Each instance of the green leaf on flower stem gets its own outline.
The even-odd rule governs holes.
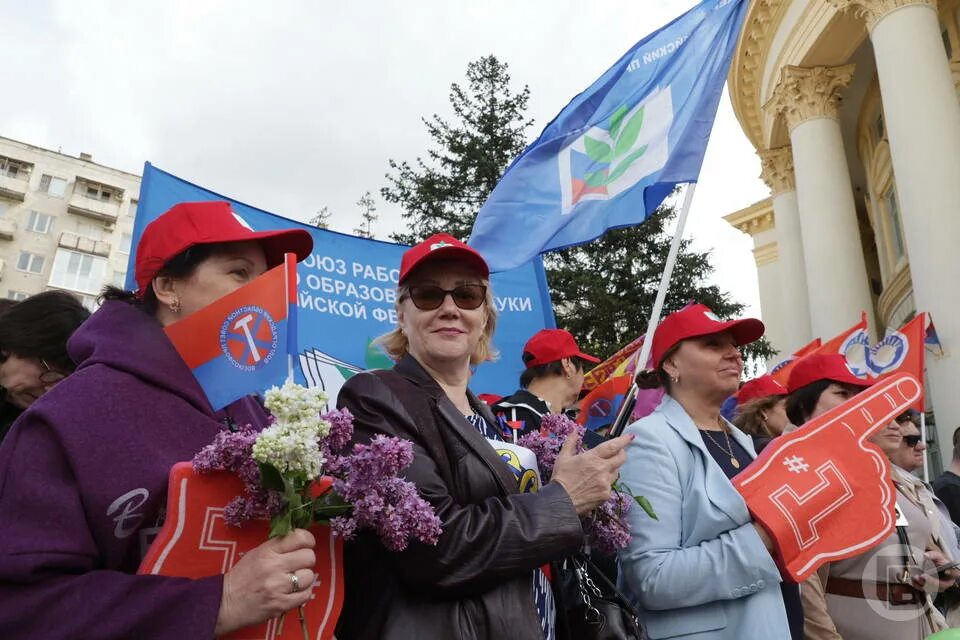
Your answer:
[[[293,529],[290,510],[285,508],[281,513],[273,517],[271,521],[271,526],[268,537],[271,538],[283,536],[289,534]]]
[[[584,136],[583,140],[584,142],[586,154],[595,162],[600,163],[609,163],[612,158],[612,151],[610,146],[603,142]]]
[[[658,520],[658,518],[654,511],[652,505],[646,497],[642,496],[633,496],[635,501],[645,512],[649,517],[655,520]]]
[[[268,463],[258,463],[260,474],[261,485],[264,489],[282,492],[286,492],[286,483],[281,473],[272,465]]]
[[[633,146],[637,139],[643,123],[645,107],[641,107],[630,119],[623,128],[622,132],[616,141],[613,156],[616,157],[624,154]]]
[[[655,520],[658,520],[651,503],[649,501],[645,496],[638,496],[625,484],[617,480],[612,486],[613,490],[625,493],[631,496],[636,503],[642,508],[649,517]]]
[[[626,105],[622,105],[612,114],[610,121],[609,133],[612,138],[616,139],[624,117],[628,113],[628,109]]]

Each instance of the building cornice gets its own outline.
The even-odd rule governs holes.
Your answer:
[[[771,197],[767,198],[731,214],[724,216],[724,220],[737,229],[752,236],[775,228],[775,216]]]
[[[763,141],[762,112],[760,108],[762,73],[776,28],[789,4],[789,0],[754,0],[750,4],[744,23],[743,29],[735,52],[728,79],[731,100],[734,111],[743,129],[755,148],[762,149],[765,145]]]
[[[789,65],[781,69],[779,81],[769,101],[762,106],[763,111],[775,116],[782,115],[787,121],[788,129],[792,131],[798,125],[815,118],[826,118],[837,119],[839,115],[839,105],[842,90],[848,86],[852,79],[855,68],[854,63],[833,67],[818,66],[809,68]]]

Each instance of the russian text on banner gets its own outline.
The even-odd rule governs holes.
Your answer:
[[[199,383],[215,411],[248,394],[260,392],[271,386],[282,384],[288,374],[288,356],[291,344],[296,345],[295,327],[296,307],[296,260],[294,254],[286,254],[284,263],[268,271],[250,283],[166,328],[165,332]]]
[[[641,224],[677,185],[697,180],[731,57],[748,4],[747,0],[706,0],[666,26],[642,39],[586,90],[572,100],[509,167],[477,215],[469,243],[484,255],[493,272],[517,267],[542,252],[588,242],[612,228]]]

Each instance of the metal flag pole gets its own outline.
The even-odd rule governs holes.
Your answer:
[[[696,187],[696,182],[687,183],[674,237],[670,247],[653,307],[649,318],[645,336],[637,362],[638,374],[646,364],[651,350],[653,337],[656,328],[659,323],[665,298],[676,261],[683,233]],[[636,401],[636,396],[639,391],[635,377],[622,403],[610,432],[610,437],[615,437],[620,435],[626,427]]]
[[[927,438],[925,416],[925,411],[920,411],[920,424],[921,442],[926,444]],[[923,449],[923,479],[925,483],[929,483],[928,457],[926,448]]]

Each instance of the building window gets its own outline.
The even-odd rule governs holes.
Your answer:
[[[5,200],[0,199],[0,216],[1,216],[6,213],[6,212],[9,208],[9,203]]]
[[[58,249],[55,258],[49,282],[50,286],[91,294],[98,294],[104,283],[106,273],[107,259],[84,253],[63,249]]]
[[[138,200],[131,200],[128,209],[128,216],[132,218],[136,217],[138,206]]]
[[[17,179],[22,177],[26,177],[29,173],[29,165],[11,158],[0,156],[0,175],[11,178]]]
[[[62,178],[56,177],[46,174],[44,174],[41,178],[39,190],[46,193],[51,196],[59,198],[64,197],[66,190],[67,180]]]
[[[87,198],[103,202],[109,201],[114,194],[113,190],[105,186],[93,183],[86,183],[83,195]]]
[[[27,229],[37,233],[46,234],[50,231],[53,221],[53,217],[52,216],[35,211],[31,211],[29,217],[27,224]]]
[[[44,265],[45,259],[43,256],[25,251],[21,251],[18,258],[17,265],[17,270],[37,274],[42,273]]]
[[[905,246],[903,235],[897,196],[895,188],[891,187],[883,197],[885,208],[887,213],[889,230],[895,261],[899,261],[905,255]]]
[[[112,282],[112,286],[123,289],[125,285],[127,275],[126,272],[114,272]]]
[[[19,302],[29,297],[29,294],[20,291],[9,290],[7,295],[7,299]]]

